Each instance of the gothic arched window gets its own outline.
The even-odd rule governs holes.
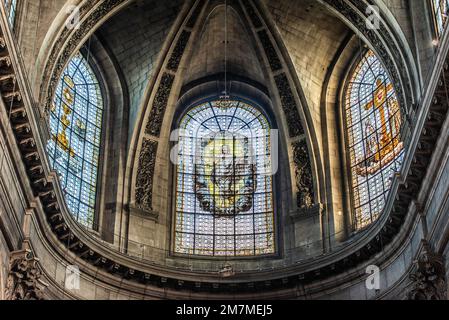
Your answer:
[[[103,100],[98,80],[88,62],[79,52],[70,61],[59,82],[51,109],[50,120],[51,139],[47,147],[51,166],[58,172],[69,210],[78,222],[88,227],[93,227],[96,203],[97,185],[102,129],[103,107]]]
[[[345,98],[345,112],[347,136],[349,151],[349,161],[351,169],[351,182],[355,212],[355,227],[360,229],[370,224],[380,215],[384,207],[394,173],[398,171],[401,166],[403,145],[400,134],[401,124],[401,115],[399,103],[392,83],[382,64],[372,51],[368,51],[358,63],[350,76]]]
[[[17,4],[17,0],[3,0],[4,2],[5,9],[9,23],[10,23],[11,29],[14,25],[16,13]]]
[[[432,0],[432,4],[433,14],[436,30],[440,36],[443,32],[444,28],[446,24],[449,6],[449,0]]]
[[[220,101],[207,102],[189,110],[182,119],[180,123],[177,165],[175,234],[174,253],[208,256],[250,256],[271,254],[275,253],[272,162],[271,164],[271,129],[266,117],[255,107],[240,101]]]

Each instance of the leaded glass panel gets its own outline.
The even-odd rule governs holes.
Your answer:
[[[438,33],[440,36],[443,32],[444,28],[446,24],[449,5],[449,0],[432,0],[432,4],[435,23]]]
[[[402,122],[399,103],[392,83],[382,64],[372,51],[368,51],[357,65],[350,79],[346,94],[345,108],[346,122],[353,193],[353,199],[355,207],[355,221],[357,229],[363,228],[375,220],[383,210],[390,188],[393,175],[400,169],[403,151],[403,144],[401,140],[400,131]]]
[[[190,110],[183,118],[180,125],[177,166],[175,241],[175,253],[208,256],[250,256],[271,254],[275,253],[273,195],[272,190],[273,182],[271,172],[271,145],[270,126],[264,115],[251,105],[237,101],[212,101],[200,105]]]
[[[77,221],[88,227],[93,227],[95,211],[99,162],[101,142],[103,109],[103,100],[98,81],[87,61],[79,52],[70,61],[57,86],[50,114],[50,121],[51,139],[48,143],[47,148],[51,165],[58,173],[60,177],[60,182],[65,195],[68,208]]]

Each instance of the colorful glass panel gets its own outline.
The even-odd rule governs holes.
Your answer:
[[[223,257],[230,256],[251,256],[271,254],[275,253],[274,226],[274,218],[271,165],[271,137],[270,126],[264,115],[251,105],[237,101],[211,101],[193,108],[184,116],[180,124],[177,167],[175,235],[175,252],[182,254]]]
[[[434,17],[435,24],[439,35],[443,33],[444,28],[446,24],[449,5],[449,0],[432,0],[432,4]]]
[[[356,228],[360,229],[370,224],[380,215],[384,207],[390,188],[393,175],[400,169],[403,151],[403,145],[400,134],[401,124],[401,113],[394,87],[382,64],[372,51],[368,51],[357,65],[350,79],[346,95],[345,110],[353,193],[353,199],[355,207],[355,218]]]
[[[78,54],[72,58],[64,72],[57,86],[55,95],[50,114],[50,121],[51,139],[48,143],[47,148],[51,166],[58,172],[68,207],[77,221],[88,227],[93,227],[95,211],[97,187],[97,181],[102,133],[103,101],[99,83],[87,61],[79,52]]]

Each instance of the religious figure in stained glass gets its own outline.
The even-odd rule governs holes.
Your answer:
[[[255,169],[254,164],[250,163],[251,157],[249,151],[249,141],[247,137],[240,138],[237,134],[226,138],[226,133],[221,132],[204,141],[198,150],[200,163],[196,168],[196,193],[202,209],[210,212],[216,215],[232,215],[247,211],[251,209],[253,199],[252,195],[255,189],[255,183],[254,179]]]
[[[175,233],[175,253],[209,256],[252,256],[274,253],[274,215],[272,195],[271,156],[271,144],[270,127],[265,116],[252,106],[240,101],[226,101],[219,100],[205,103],[191,109],[183,118],[180,124],[180,130],[177,175]]]
[[[394,160],[395,156],[400,153],[403,147],[403,143],[398,140],[398,136],[400,128],[400,119],[398,119],[398,102],[395,96],[387,101],[388,96],[394,89],[390,82],[387,86],[380,78],[376,80],[376,88],[373,94],[373,99],[365,105],[365,110],[369,111],[374,108],[374,111],[365,121],[366,151],[366,159],[360,161],[361,165],[357,170],[357,174],[364,175],[373,174],[380,170],[390,162]],[[375,132],[374,125],[377,115],[380,120],[380,131]],[[389,116],[393,112],[395,116]]]
[[[92,228],[94,223],[97,183],[101,138],[101,131],[103,112],[103,101],[98,81],[89,64],[79,52],[71,59],[58,84],[50,112],[50,127],[51,139],[48,143],[47,148],[51,167],[58,172],[68,208],[77,221],[86,226]]]
[[[368,225],[377,218],[383,209],[389,190],[393,174],[399,170],[401,164],[403,151],[403,144],[400,133],[402,121],[399,104],[393,85],[381,63],[372,51],[368,51],[359,62],[353,72],[349,82],[346,94],[346,122],[351,169],[352,183],[354,194],[353,198],[356,216],[356,227],[360,229]]]

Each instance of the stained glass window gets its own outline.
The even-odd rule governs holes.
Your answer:
[[[432,0],[433,11],[434,15],[435,24],[439,35],[441,35],[444,29],[446,23],[449,5],[449,0]]]
[[[50,118],[51,139],[47,147],[51,166],[58,172],[68,207],[77,221],[88,227],[93,227],[97,188],[97,180],[100,152],[103,110],[103,101],[98,81],[87,61],[79,52],[70,61],[59,82],[51,109]]]
[[[394,173],[399,171],[403,155],[403,145],[400,134],[401,122],[401,113],[397,97],[393,86],[382,64],[372,51],[368,51],[357,65],[350,79],[346,94],[345,109],[348,142],[352,181],[353,199],[355,207],[355,218],[356,228],[360,229],[370,224],[380,215],[384,207]]]
[[[254,107],[244,102],[219,100],[205,103],[191,109],[183,118],[180,125],[177,166],[175,237],[174,252],[182,254],[222,257],[233,256],[250,256],[271,254],[275,253],[274,226],[274,218],[271,165],[271,137],[270,126],[265,116]]]
[[[15,18],[16,14],[17,0],[4,0],[5,9],[7,16],[9,22],[12,28],[14,26]]]

